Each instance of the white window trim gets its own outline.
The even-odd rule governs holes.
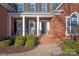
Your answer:
[[[77,16],[77,23],[78,25],[79,17],[79,13],[75,12],[73,13],[72,12],[70,16],[66,16],[65,19],[66,17],[66,35],[70,35],[67,33],[67,21],[69,17],[70,19],[73,15],[74,14]],[[70,29],[71,31],[71,27],[70,25]],[[73,35],[72,33],[71,35]],[[74,35],[75,35],[75,34],[74,33]],[[76,33],[76,35],[77,35],[77,34]]]

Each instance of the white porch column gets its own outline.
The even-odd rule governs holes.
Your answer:
[[[49,22],[47,22],[47,36],[49,33]]]
[[[8,34],[9,32],[8,36],[11,36],[11,16],[9,14],[9,22],[8,22],[9,24],[8,27],[9,25],[8,29],[9,27]]]
[[[40,24],[39,21],[39,16],[37,16],[37,36],[39,36],[39,31],[40,27],[39,29]]]
[[[25,36],[25,16],[22,16],[22,35]]]
[[[47,29],[49,32],[49,22],[47,22]]]

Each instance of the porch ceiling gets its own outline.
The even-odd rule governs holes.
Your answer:
[[[40,17],[40,20],[49,20],[53,17]]]
[[[36,20],[38,18],[34,17],[25,17],[26,20]],[[43,20],[49,20],[53,17],[41,17],[38,19]],[[14,17],[12,18],[22,20],[22,17]]]

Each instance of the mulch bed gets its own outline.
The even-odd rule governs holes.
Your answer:
[[[36,48],[34,47],[27,48],[23,46],[19,47],[14,46],[10,46],[8,47],[0,47],[0,54],[8,54],[17,53],[24,52],[34,49],[32,48]]]

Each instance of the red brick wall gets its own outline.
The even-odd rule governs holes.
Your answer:
[[[68,39],[71,37],[69,36],[67,36],[66,33],[66,20],[65,16],[69,16],[70,14],[74,12],[78,12],[79,14],[79,4],[64,4],[60,7],[61,8],[59,9],[64,11],[59,15],[55,15],[51,18],[50,25],[50,33],[51,35],[41,37],[40,39],[40,43],[44,44],[48,44],[57,43],[61,42],[61,40]],[[79,39],[79,36],[76,38]]]
[[[52,11],[52,4],[50,2],[48,5],[48,10],[49,12]]]
[[[69,16],[70,14],[74,12],[78,12],[79,14],[79,4],[64,4],[60,7],[60,11],[61,10],[65,11],[59,15],[54,15],[51,20],[51,33],[52,35],[56,35],[58,38],[62,39],[69,38],[66,34],[66,20],[65,16]]]
[[[29,10],[28,6],[29,8],[29,3],[25,3],[24,6],[24,11],[28,12]]]
[[[6,38],[7,34],[7,17],[8,13],[6,9],[0,5],[0,22],[1,20],[0,24],[1,28],[0,29],[0,40],[3,40],[1,39]]]

